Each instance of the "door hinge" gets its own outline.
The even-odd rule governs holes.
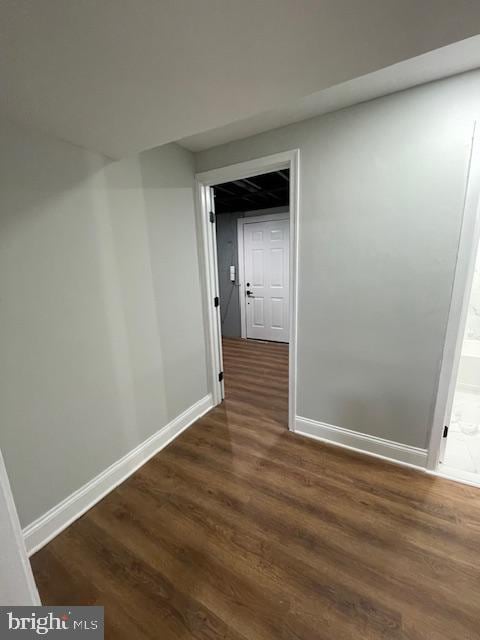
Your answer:
[[[443,434],[443,438],[446,438],[448,435],[448,431],[449,429],[447,425],[444,426]]]
[[[212,211],[210,211],[209,214],[209,219],[211,223],[214,223],[215,221],[215,213]]]
[[[219,382],[223,381],[224,377],[224,373],[225,372],[221,371],[218,376]]]
[[[215,297],[214,298],[214,307],[219,307],[220,302],[219,301],[219,297],[217,296]]]

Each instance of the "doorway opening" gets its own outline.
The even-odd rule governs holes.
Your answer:
[[[451,415],[445,434],[445,447],[442,453],[441,466],[442,471],[462,478],[480,484],[480,253],[477,246],[477,252],[470,295],[468,299],[465,328],[461,343],[459,360],[452,404]]]
[[[463,217],[447,325],[429,445],[427,468],[441,475],[469,484],[480,486],[480,267],[479,247],[480,227],[480,137],[476,121],[473,127],[464,203]]]
[[[220,320],[222,344],[225,398],[245,401],[261,410],[268,409],[278,421],[288,423],[288,363],[289,315],[289,169],[285,169],[212,186],[214,196]]]
[[[221,327],[222,338],[240,338],[278,342],[288,344],[289,334],[289,169],[213,186],[215,209],[217,261],[218,268]]]
[[[269,416],[293,429],[295,416],[296,345],[297,202],[298,152],[287,152],[197,175],[200,215],[205,263],[213,404],[218,404],[224,400],[243,403],[246,410],[267,411]]]

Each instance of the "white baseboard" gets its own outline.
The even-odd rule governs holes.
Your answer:
[[[458,383],[456,389],[463,392],[480,394],[480,386],[472,384],[464,383]]]
[[[328,424],[297,416],[295,422],[295,433],[370,455],[391,461],[400,464],[425,469],[427,462],[427,450],[395,442]]]
[[[37,551],[126,479],[197,420],[211,409],[213,405],[211,393],[190,407],[176,418],[72,494],[29,525],[23,529],[25,543],[29,556]]]
[[[463,484],[480,488],[480,474],[472,472],[463,471],[440,464],[437,470],[431,473],[437,476]]]

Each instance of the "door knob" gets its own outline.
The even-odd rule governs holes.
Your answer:
[[[251,294],[253,293],[249,290],[247,290],[246,293],[247,296],[250,297],[255,297]]]

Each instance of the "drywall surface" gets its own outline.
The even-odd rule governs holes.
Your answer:
[[[300,148],[298,363],[297,414],[304,417],[422,448],[427,446],[448,314],[462,214],[473,123],[480,103],[480,72],[466,74],[200,152],[195,157],[198,172],[294,148]]]
[[[16,121],[117,158],[246,118],[355,78],[478,34],[480,30],[480,4],[471,0],[309,0],[185,0],[179,1],[127,0],[75,1],[55,0],[4,0],[1,4],[0,36],[2,60],[0,68],[0,110]],[[462,48],[461,66],[478,60],[478,44],[471,50]],[[420,61],[421,76],[428,72],[428,62]]]
[[[175,143],[119,162],[108,162],[105,158],[60,141],[22,129],[4,121],[0,123],[0,357],[0,441],[22,525],[26,526],[207,394],[204,335],[193,196],[193,156]]]

